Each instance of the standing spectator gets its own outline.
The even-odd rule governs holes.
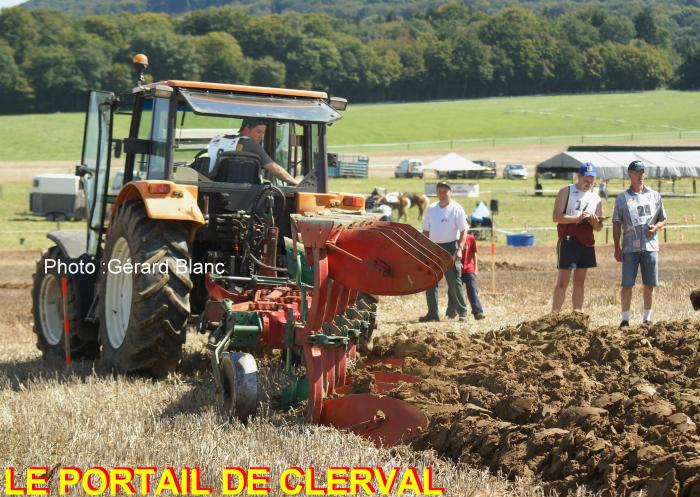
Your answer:
[[[381,205],[376,206],[375,211],[381,214],[382,216],[379,221],[386,221],[391,222],[392,220],[392,213],[393,215],[392,209],[389,205],[385,204],[381,204]]]
[[[445,272],[445,277],[448,287],[448,309],[458,315],[460,321],[466,321],[468,308],[465,303],[464,292],[460,281],[461,269],[461,259],[468,227],[464,210],[460,204],[451,200],[451,187],[448,182],[440,181],[436,186],[438,201],[429,207],[423,220],[423,234],[453,255],[454,265]],[[428,313],[420,318],[419,322],[439,321],[438,298],[438,285],[426,291]]]
[[[659,285],[658,270],[658,231],[663,228],[666,221],[666,214],[660,194],[644,185],[645,167],[643,161],[635,160],[628,165],[628,174],[630,181],[630,187],[618,196],[615,203],[613,215],[613,236],[615,248],[614,256],[617,261],[622,263],[621,301],[622,317],[620,328],[629,327],[629,314],[632,296],[632,290],[635,284],[638,268],[641,268],[643,287],[643,322],[648,324],[651,320],[654,287]],[[622,244],[619,242],[622,234]]]
[[[473,235],[468,233],[465,242],[465,247],[463,251],[461,260],[462,266],[462,270],[461,279],[465,286],[467,295],[473,315],[476,320],[484,319],[485,317],[478,293],[477,282],[478,267],[477,254],[478,250],[476,240]]]
[[[561,308],[565,299],[567,288],[573,272],[572,306],[575,311],[583,308],[585,283],[587,269],[596,267],[595,242],[593,231],[602,229],[602,206],[600,197],[592,191],[597,172],[594,164],[588,162],[581,165],[576,183],[562,188],[556,198],[553,210],[553,221],[557,223],[558,241],[557,248],[558,266],[558,275],[553,294],[552,311],[557,313]]]

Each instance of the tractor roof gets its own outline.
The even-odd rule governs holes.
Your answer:
[[[167,80],[169,81],[155,82],[142,86],[148,89],[154,88],[159,85],[165,85],[172,87],[200,90],[205,90],[227,92],[245,93],[263,95],[273,95],[279,97],[297,97],[328,100],[328,94],[325,92],[280,88],[214,83],[179,80]]]
[[[329,97],[326,92],[240,85],[173,80],[147,84],[133,89],[137,93],[142,91],[159,93],[176,91],[188,108],[200,115],[227,117],[251,117],[257,119],[317,123],[330,123],[342,118],[338,110],[344,110],[347,104],[347,100],[337,97]]]

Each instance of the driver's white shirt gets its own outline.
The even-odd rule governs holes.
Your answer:
[[[212,138],[208,146],[208,155],[210,159],[209,168],[209,172],[211,173],[218,157],[222,152],[235,150],[241,136],[220,135]]]

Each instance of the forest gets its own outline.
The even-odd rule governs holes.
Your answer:
[[[522,2],[518,5],[480,7],[479,2],[435,2],[428,0],[369,2],[349,2],[348,6],[366,6],[361,16],[354,7],[351,15],[343,15],[339,2],[328,2],[328,12],[304,12],[296,0],[236,2],[234,7],[215,0],[191,0],[177,4],[193,9],[183,12],[167,8],[175,3],[167,0],[125,0],[121,2],[91,2],[94,12],[60,12],[45,8],[46,0],[32,0],[26,5],[0,10],[0,114],[82,110],[86,89],[95,88],[126,92],[134,85],[130,56],[141,51],[150,57],[150,80],[176,79],[320,89],[354,102],[418,101],[518,95],[649,90],[667,87],[696,90],[700,85],[700,8],[692,2],[583,4],[579,2]],[[60,0],[67,5],[79,6],[80,0]]]

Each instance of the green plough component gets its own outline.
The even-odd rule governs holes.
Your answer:
[[[299,261],[301,266],[300,271],[296,264],[289,264],[289,277],[307,285],[313,285],[314,283],[313,267],[308,264],[306,258],[300,253]],[[288,260],[295,261],[293,247],[289,244],[286,249]]]
[[[295,364],[301,363],[301,359],[295,351],[294,340],[295,323],[293,317],[293,311],[289,309],[284,342],[287,348],[286,353],[285,369],[288,379],[288,385],[283,388],[281,395],[281,407],[285,410],[296,408],[300,403],[308,398],[308,381],[305,376],[299,377],[295,371]]]
[[[233,347],[237,349],[252,349],[258,347],[261,339],[263,326],[260,317],[256,312],[236,311],[232,311],[232,304],[230,300],[226,299],[222,302],[225,308],[225,316],[218,328],[211,333],[208,340],[208,345],[210,349],[215,349],[219,347],[224,350]],[[227,343],[222,348],[220,346],[225,339]]]
[[[309,336],[308,340],[311,345],[327,348],[347,347],[350,339],[346,336],[336,336],[328,335],[317,333],[317,334]]]

